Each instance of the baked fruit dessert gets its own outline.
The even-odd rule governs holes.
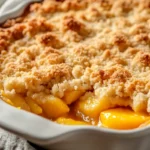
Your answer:
[[[62,124],[73,125],[93,125],[103,127],[118,129],[131,129],[149,124],[150,116],[150,23],[150,0],[56,0],[45,0],[41,3],[35,3],[30,5],[22,16],[18,18],[6,21],[0,28],[0,79],[1,99],[13,106],[24,110],[29,111]]]

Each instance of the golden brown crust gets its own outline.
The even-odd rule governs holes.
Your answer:
[[[66,30],[70,30],[76,32],[80,35],[83,36],[87,36],[89,32],[87,28],[86,30],[86,26],[82,23],[78,21],[71,16],[68,16],[64,18],[64,24],[63,25]]]
[[[60,41],[56,35],[49,32],[44,34],[40,37],[40,43],[41,43],[46,47],[50,47],[58,49],[63,47],[64,45],[64,43]]]
[[[149,101],[150,77],[150,7],[150,0],[77,0],[45,0],[41,3],[31,4],[22,17],[15,19],[9,20],[0,27],[0,59],[1,65],[0,69],[1,73],[0,76],[5,92],[9,92],[13,91],[25,95],[29,95],[38,92],[52,93],[52,94],[61,98],[63,97],[65,91],[72,90],[94,90],[95,96],[100,96],[104,92],[108,91],[104,89],[113,89],[115,96],[123,97],[132,99],[133,101],[131,105],[133,109],[137,102],[141,100],[141,92]],[[150,110],[148,107],[146,111]]]

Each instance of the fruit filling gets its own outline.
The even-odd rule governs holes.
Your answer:
[[[142,113],[136,113],[130,109],[124,108],[113,108],[115,109],[110,109],[102,112],[101,111],[100,116],[99,118],[101,123],[103,127],[117,129],[133,129],[138,127],[142,124],[148,121],[149,119],[150,121],[150,116],[148,114]]]
[[[36,114],[52,120],[60,124],[69,125],[92,125],[100,127],[115,129],[124,130],[128,129],[132,129],[146,126],[150,124],[150,117],[148,113],[144,112],[137,112],[133,111],[130,107],[125,107],[117,106],[113,101],[112,103],[113,98],[104,97],[101,99],[96,98],[92,92],[89,92],[85,93],[82,91],[77,91],[67,92],[67,93],[64,97],[64,99],[60,99],[54,96],[46,95],[38,95],[37,94],[38,98],[36,101],[33,99],[26,98],[26,99],[20,95],[13,95],[6,94],[2,89],[1,94],[1,96],[4,101],[9,104],[23,110],[29,111]],[[118,105],[121,100],[120,98],[119,98],[115,99]]]

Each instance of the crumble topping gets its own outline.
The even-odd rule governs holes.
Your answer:
[[[41,92],[48,94],[52,94],[60,98],[64,97],[64,92],[70,90],[76,90],[93,91],[96,96],[100,97],[110,91],[114,94],[110,96],[118,96],[125,99],[131,99],[130,105],[134,110],[145,109],[150,112],[150,40],[150,0],[78,0],[45,0],[41,3],[31,4],[22,17],[15,19],[9,20],[0,26],[0,73],[1,85],[4,89],[5,92],[14,93],[18,93],[27,96]],[[139,109],[138,105],[142,105]]]

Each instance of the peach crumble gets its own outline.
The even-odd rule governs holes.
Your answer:
[[[118,129],[130,129],[138,127],[142,124],[150,120],[150,27],[150,0],[64,0],[44,0],[43,2],[31,4],[26,10],[24,14],[19,18],[8,20],[0,26],[0,79],[1,98],[6,102],[15,107],[32,112],[36,114],[53,120],[59,123],[66,124],[72,124],[93,125]]]

